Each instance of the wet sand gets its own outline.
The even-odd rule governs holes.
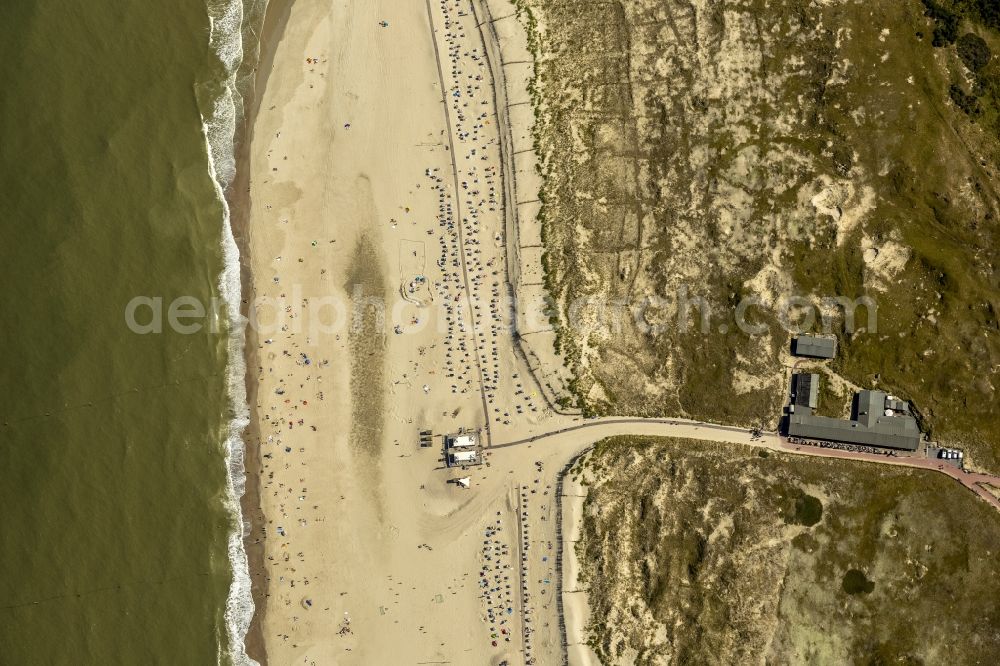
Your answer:
[[[266,89],[268,76],[272,69],[275,49],[281,39],[293,0],[269,0],[262,26],[258,62],[254,72],[253,90],[247,96],[244,122],[235,138],[237,147],[236,160],[236,175],[226,194],[230,208],[232,229],[240,252],[243,301],[240,313],[246,318],[255,293],[249,253],[249,233],[251,202],[249,194],[250,168],[250,146],[261,99]],[[246,380],[247,398],[251,413],[249,425],[244,433],[246,486],[240,501],[243,518],[249,529],[244,538],[251,583],[251,591],[255,611],[245,639],[245,648],[248,656],[264,666],[268,663],[262,628],[266,590],[263,536],[264,515],[261,507],[259,477],[261,465],[258,422],[255,406],[257,402],[257,337],[253,328],[247,327],[244,352],[247,375]]]

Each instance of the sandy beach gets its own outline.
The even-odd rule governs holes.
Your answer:
[[[250,150],[249,250],[256,324],[255,412],[260,444],[259,489],[264,531],[263,566],[253,574],[265,596],[257,619],[269,663],[529,662],[561,645],[555,621],[534,627],[533,612],[554,612],[552,579],[524,580],[537,543],[554,549],[553,541],[533,536],[536,498],[543,513],[555,510],[550,487],[540,487],[545,467],[530,455],[490,454],[491,443],[516,440],[557,427],[544,393],[510,339],[511,263],[520,266],[519,252],[508,253],[511,224],[531,232],[531,215],[516,223],[501,204],[506,175],[524,171],[522,187],[531,187],[532,162],[503,169],[492,69],[474,8],[470,3],[319,2],[296,0],[288,14],[259,105]],[[478,431],[486,464],[467,470],[445,468],[441,436],[461,430]],[[513,125],[503,140],[530,143],[530,130]],[[508,31],[517,28],[511,5],[496,2]],[[504,99],[525,94],[526,69],[516,85],[506,87]],[[419,447],[419,432],[432,431],[432,447]],[[539,553],[537,561],[551,570],[555,559]],[[470,489],[452,482],[467,476]]]
[[[564,482],[563,492],[560,499],[563,507],[562,524],[563,528],[562,535],[563,563],[562,577],[564,606],[563,610],[567,641],[568,663],[584,666],[595,665],[600,663],[592,649],[587,644],[587,626],[590,619],[590,611],[587,597],[588,591],[586,585],[578,579],[582,568],[577,556],[575,545],[581,538],[584,505],[587,489],[578,479],[566,478]]]

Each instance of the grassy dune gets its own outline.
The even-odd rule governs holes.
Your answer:
[[[780,316],[785,298],[871,297],[877,305],[876,317],[861,309],[852,333],[831,310],[842,353],[830,368],[852,384],[885,389],[912,401],[932,436],[966,447],[972,464],[1000,472],[1000,269],[1000,179],[1000,23],[987,2],[746,0],[696,4],[679,0],[517,0],[537,58],[533,88],[536,142],[541,158],[546,282],[560,305],[558,349],[575,376],[569,401],[591,413],[680,414],[746,424],[776,421],[784,395],[789,333]],[[761,299],[747,314],[762,330],[752,336],[735,327],[734,308],[748,295]],[[678,326],[681,295],[704,298],[706,305],[691,310],[689,329]],[[700,316],[711,309],[703,331]]]
[[[991,507],[941,475],[860,463],[770,454],[687,440],[616,438],[601,442],[570,473],[586,482],[583,539],[577,543],[592,610],[590,641],[604,664],[715,663],[961,664],[996,663],[1000,656],[1000,530]]]

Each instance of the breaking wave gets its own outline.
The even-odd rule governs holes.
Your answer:
[[[219,660],[241,666],[256,666],[256,662],[246,654],[245,640],[254,612],[247,554],[244,547],[244,537],[249,531],[249,524],[243,518],[240,502],[246,486],[243,433],[250,420],[245,381],[246,371],[244,353],[246,320],[240,313],[242,287],[241,281],[240,255],[233,231],[229,204],[224,194],[236,174],[236,134],[238,125],[244,119],[244,95],[239,77],[245,58],[256,58],[258,45],[254,43],[249,54],[244,47],[244,34],[255,34],[249,21],[258,21],[263,15],[267,0],[235,0],[208,0],[209,45],[218,61],[221,76],[201,90],[202,124],[209,160],[209,169],[223,213],[221,241],[224,266],[217,285],[224,305],[228,333],[226,383],[230,414],[224,431],[226,464],[228,469],[226,504],[233,518],[233,528],[228,537],[228,555],[233,575],[226,604],[225,617],[227,646],[220,646]]]

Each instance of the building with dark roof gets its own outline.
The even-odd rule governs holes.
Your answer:
[[[910,412],[909,405],[906,401],[903,401],[893,396],[888,396],[885,405],[886,409],[890,409],[895,412],[908,413]]]
[[[792,402],[797,407],[802,407],[810,409],[817,409],[818,403],[819,375],[814,373],[795,373],[792,377]]]
[[[906,410],[894,410],[886,406],[890,399],[885,392],[876,390],[863,390],[856,394],[853,402],[851,420],[839,419],[812,415],[812,408],[793,406],[787,422],[787,435],[796,437],[910,451],[916,450],[920,442],[921,434],[916,421]],[[892,397],[893,404],[905,404]]]
[[[816,358],[831,359],[835,357],[836,351],[836,339],[831,337],[822,337],[810,335],[800,335],[792,340],[792,354],[796,356]]]

